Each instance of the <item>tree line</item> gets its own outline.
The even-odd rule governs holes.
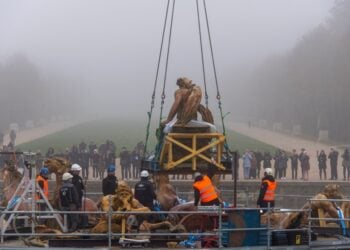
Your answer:
[[[249,84],[250,104],[254,105],[255,115],[258,119],[263,119],[273,122],[281,122],[285,128],[291,129],[293,125],[300,125],[303,132],[310,135],[317,136],[319,130],[328,130],[331,140],[347,142],[350,138],[350,42],[350,1],[336,1],[330,16],[326,21],[303,36],[298,42],[295,47],[286,54],[272,57],[265,61],[256,71]]]
[[[55,115],[69,114],[74,108],[74,102],[67,101],[74,94],[64,91],[62,81],[53,78],[45,78],[34,64],[25,56],[21,54],[17,54],[10,57],[4,62],[0,64],[0,131],[4,131],[8,129],[10,123],[17,123],[22,125],[28,120],[37,121],[42,118],[47,119]]]

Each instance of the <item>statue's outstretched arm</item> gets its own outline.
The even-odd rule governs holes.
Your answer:
[[[180,91],[176,91],[175,94],[175,99],[173,104],[169,112],[168,116],[166,120],[162,122],[162,125],[164,125],[172,120],[174,120],[173,119],[177,113],[178,109],[179,106],[182,101],[183,97],[183,95]]]

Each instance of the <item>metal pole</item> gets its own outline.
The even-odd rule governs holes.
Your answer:
[[[219,242],[218,247],[219,249],[223,248],[222,241],[222,207],[223,206],[219,205],[219,211],[218,209],[219,215],[219,226],[218,235],[219,239],[217,240],[219,240],[218,244]]]
[[[245,189],[245,196],[246,200],[245,204],[246,202],[245,207],[249,207],[249,194],[248,189]]]
[[[111,211],[112,213],[111,206],[111,201],[112,203],[111,194],[109,197],[109,203],[108,218],[108,249],[111,250]]]
[[[308,248],[311,249],[311,220],[312,212],[311,205],[312,205],[310,200],[309,199],[309,203],[308,218],[309,216],[308,225]]]
[[[31,192],[32,190],[31,201],[31,207],[33,212],[34,210],[34,213],[32,213],[32,221],[31,225],[32,229],[32,234],[36,233],[35,232],[35,224],[36,208],[36,191],[37,193],[36,184],[35,174],[36,174],[34,167],[30,164],[28,165],[30,173],[29,174],[30,178]]]
[[[2,245],[4,241],[3,232],[3,218],[1,215],[0,220],[0,227],[1,239],[1,243]]]
[[[231,168],[234,168],[234,189],[233,187],[234,195],[233,205],[236,209],[237,205],[237,187],[238,171],[238,162],[237,155],[238,157],[237,151],[236,151],[233,156],[231,162]]]
[[[271,230],[270,226],[271,228],[270,213],[270,202],[268,202],[268,206],[267,217],[268,221],[267,219],[267,249],[270,249],[271,247],[271,242],[270,242],[272,235]]]
[[[68,231],[68,225],[67,218],[67,214],[64,214],[64,218],[63,216],[64,220],[64,231],[62,232],[67,233]]]

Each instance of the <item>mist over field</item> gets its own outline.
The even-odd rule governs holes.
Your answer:
[[[6,130],[11,122],[23,124],[28,120],[39,121],[42,117],[49,120],[52,116],[93,118],[112,116],[122,119],[136,117],[146,121],[150,105],[167,4],[165,0],[120,0],[116,1],[68,0],[53,1],[37,0],[0,0],[0,7],[0,130]],[[350,114],[348,97],[350,93],[349,72],[350,1],[318,0],[313,1],[297,0],[292,1],[284,0],[234,0],[207,0],[206,2],[217,73],[224,113],[230,112],[228,119],[235,120],[242,119],[255,121],[266,120],[270,127],[274,123],[281,123],[287,130],[298,124],[306,134],[315,135],[321,130],[329,130],[331,139],[345,141],[349,140]],[[184,75],[203,87],[203,79],[197,18],[196,1],[176,0],[165,93],[165,107],[162,116],[166,116],[173,99],[176,79]],[[210,50],[205,26],[203,2],[199,1],[204,56],[210,108],[218,115],[214,77],[210,56]],[[165,67],[165,57],[163,53],[157,85],[154,115],[158,120],[161,90],[163,84]],[[169,38],[166,31],[165,42]]]

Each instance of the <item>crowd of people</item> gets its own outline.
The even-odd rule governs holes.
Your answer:
[[[259,151],[246,150],[244,154],[240,157],[242,162],[243,174],[243,178],[247,180],[250,179],[260,179],[260,176],[263,170],[267,168],[273,168],[274,172],[273,175],[275,179],[287,179],[287,173],[290,172],[290,179],[294,180],[298,180],[298,171],[299,173],[299,178],[305,181],[309,180],[310,162],[310,157],[306,149],[302,148],[299,153],[294,148],[290,154],[282,150],[278,150],[272,155],[268,152],[262,153]],[[323,150],[317,153],[317,158],[319,173],[319,180],[327,180],[327,176],[330,176],[329,180],[338,180],[338,176],[339,159],[342,159],[341,164],[343,172],[343,178],[339,177],[339,180],[350,180],[350,156],[349,149],[344,149],[344,152],[340,155],[338,151],[331,147],[328,154]],[[327,175],[328,169],[328,163],[330,168],[329,175]]]
[[[63,152],[56,152],[54,148],[50,147],[44,155],[40,150],[34,153],[32,152],[29,160],[35,163],[38,174],[45,160],[52,157],[61,157],[66,159],[72,163],[75,163],[80,165],[82,169],[81,174],[82,178],[86,180],[103,180],[110,165],[116,166],[116,158],[120,157],[120,166],[122,175],[121,178],[125,180],[134,179],[138,179],[141,166],[141,160],[144,147],[143,142],[139,142],[132,150],[128,150],[126,147],[122,147],[119,155],[117,155],[117,149],[115,143],[110,140],[106,140],[106,142],[99,145],[92,141],[88,144],[83,141],[79,144],[76,144],[66,148]],[[15,149],[12,147],[4,146],[0,151],[0,168],[11,162],[20,168],[24,168],[24,163],[27,157],[21,153],[17,154],[21,149]]]
[[[89,179],[90,166],[92,170],[92,180],[102,180],[109,165],[115,165],[116,153],[116,147],[113,141],[107,139],[106,142],[99,145],[92,141],[88,144],[83,141],[79,144],[75,144],[70,147],[66,148],[64,152],[56,153],[53,147],[50,147],[43,158],[49,158],[55,156],[62,157],[68,160],[73,163],[79,164],[82,169],[82,179]],[[42,153],[38,152],[39,160]],[[36,165],[40,166],[40,162]]]
[[[350,151],[346,147],[341,154],[335,149],[331,147],[329,152],[322,150],[316,154],[317,166],[310,166],[310,156],[306,149],[302,148],[298,153],[294,148],[291,153],[279,149],[273,154],[266,152],[246,150],[243,155],[236,154],[240,160],[237,164],[242,166],[242,170],[243,179],[247,180],[252,179],[260,179],[265,168],[272,168],[274,179],[309,180],[309,175],[310,167],[319,167],[319,180],[350,180]],[[43,165],[44,160],[53,156],[62,157],[73,163],[79,164],[82,168],[81,174],[83,179],[96,180],[103,180],[110,165],[116,165],[115,160],[119,157],[120,161],[121,179],[126,180],[134,180],[139,178],[139,174],[141,170],[141,159],[143,154],[144,146],[143,142],[137,143],[133,149],[129,150],[125,147],[121,148],[119,155],[116,154],[117,149],[113,141],[107,139],[106,142],[98,145],[92,141],[88,144],[83,141],[79,144],[72,145],[63,152],[56,153],[54,147],[50,147],[44,155],[39,151],[35,153],[34,159],[38,173]],[[24,156],[21,154],[10,154],[15,151],[12,145],[4,145],[0,152],[0,169],[8,162],[16,160],[19,168],[24,167]],[[178,179],[187,180],[189,175],[179,174],[173,174],[172,179]],[[232,180],[234,174],[232,169]],[[22,151],[18,148],[17,151]],[[225,179],[225,174],[222,178]]]

